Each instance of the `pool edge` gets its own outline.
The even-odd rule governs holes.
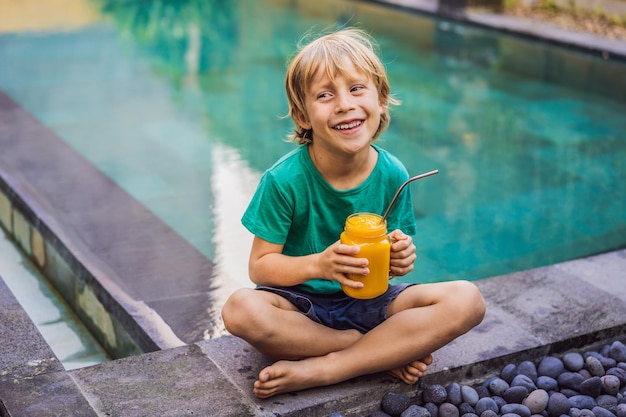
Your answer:
[[[626,60],[626,42],[589,33],[583,33],[561,28],[553,24],[484,11],[475,11],[457,8],[447,9],[438,7],[438,2],[423,0],[358,0],[368,2],[375,3],[436,17],[441,17],[480,27],[530,39],[549,43],[603,57],[605,59],[614,58],[622,61]]]
[[[5,342],[0,379],[0,398],[8,416],[21,416],[26,408],[40,405],[56,411],[68,410],[66,401],[69,395],[75,404],[68,416],[86,416],[106,413],[122,416],[150,415],[135,410],[148,400],[158,406],[162,415],[182,415],[181,407],[200,415],[241,416],[318,416],[340,411],[351,414],[375,411],[385,392],[391,390],[404,392],[415,398],[419,388],[402,384],[384,374],[371,375],[328,387],[318,388],[260,401],[252,396],[251,385],[257,373],[271,361],[237,338],[230,336],[128,357],[80,369],[65,371],[27,316],[5,286],[0,281],[0,315],[3,323],[16,323],[6,317],[21,316],[19,326],[2,327],[1,335]],[[617,340],[626,341],[626,297],[622,283],[626,266],[626,250],[620,251],[483,280],[477,282],[487,301],[488,308],[485,320],[474,330],[434,353],[435,361],[419,384],[477,383],[498,372],[505,364],[538,359],[547,355],[559,356],[569,351],[583,351]],[[549,308],[556,294],[561,303],[560,308]],[[181,386],[186,388],[181,401]],[[27,338],[15,337],[23,333]]]

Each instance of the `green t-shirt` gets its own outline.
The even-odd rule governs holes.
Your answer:
[[[358,186],[347,190],[336,190],[319,173],[311,160],[307,145],[302,145],[283,157],[264,173],[256,191],[242,219],[242,223],[251,233],[271,243],[283,245],[283,254],[291,256],[302,256],[321,252],[339,239],[348,215],[358,212],[367,212],[383,214],[399,187],[408,177],[408,171],[398,159],[378,146],[372,145],[378,153],[378,161],[370,176]],[[406,187],[402,192],[387,219],[389,233],[398,228],[408,235],[414,235],[416,231],[410,188]],[[308,281],[298,286],[303,290],[314,293],[331,293],[341,291],[340,283],[320,278]]]

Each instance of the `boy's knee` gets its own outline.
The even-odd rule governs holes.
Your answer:
[[[450,318],[449,323],[454,332],[462,334],[468,331],[482,322],[486,308],[485,302],[477,286],[472,282],[465,280],[455,280],[446,283],[446,299],[445,303],[448,309],[447,313]]]
[[[486,303],[477,286],[472,282],[464,280],[456,281],[457,287],[458,300],[464,308],[465,312],[464,311],[465,316],[471,323],[472,327],[478,325],[483,320],[486,310]]]
[[[249,291],[255,291],[248,289],[237,289],[226,301],[221,311],[223,321],[226,328],[229,332],[236,335],[239,333],[238,329],[245,320],[246,313],[248,306],[246,300],[250,298],[247,295]]]

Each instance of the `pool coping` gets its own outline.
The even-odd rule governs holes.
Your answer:
[[[424,384],[475,383],[497,373],[505,364],[538,359],[547,355],[559,356],[569,351],[582,351],[618,340],[626,342],[626,289],[623,284],[626,267],[626,249],[595,256],[476,282],[488,303],[486,318],[477,328],[434,353],[435,362],[417,386],[404,385],[384,374],[366,376],[335,385],[260,400],[252,397],[251,386],[257,372],[272,361],[239,339],[229,336],[136,355],[80,369],[65,371],[62,365],[0,277],[0,334],[4,342],[0,347],[0,414],[4,416],[50,416],[62,413],[66,416],[180,416],[184,415],[255,416],[322,416],[338,410],[349,416],[376,411],[384,393],[391,390],[406,393],[414,399]]]
[[[80,313],[86,321],[112,323],[113,335],[104,335],[138,354],[78,370],[66,371],[2,281],[0,284],[0,333],[4,342],[0,349],[0,415],[89,415],[143,416],[209,415],[232,416],[320,416],[339,410],[350,414],[373,411],[385,391],[398,390],[417,396],[416,388],[403,385],[382,374],[364,377],[341,384],[263,400],[253,398],[250,387],[255,374],[271,361],[232,335],[204,341],[192,341],[180,312],[172,304],[189,302],[208,294],[212,264],[127,194],[90,165],[6,95],[0,91],[0,209],[0,221],[35,263],[57,277],[61,292],[77,307],[82,296],[91,293],[90,301],[102,303],[102,309]],[[422,383],[472,382],[494,373],[507,362],[535,358],[600,344],[626,335],[626,290],[623,285],[626,268],[626,249],[477,282],[488,303],[487,317],[478,328],[435,353],[435,361]],[[174,294],[159,293],[145,279],[159,270],[183,278],[194,272],[203,282],[191,281]],[[186,262],[160,262],[141,272],[143,260],[173,250]],[[123,256],[110,252],[116,237],[130,235]],[[112,222],[95,226],[88,213],[105,214]],[[128,279],[135,271],[144,278],[129,288]],[[159,245],[147,245],[156,238],[147,230],[159,235]],[[117,222],[125,227],[109,229]],[[133,229],[134,220],[143,227]],[[102,311],[112,312],[103,319]]]
[[[408,11],[437,17],[441,17],[488,29],[494,29],[504,33],[574,49],[607,59],[617,59],[621,61],[626,60],[626,42],[590,33],[577,32],[565,29],[550,23],[537,21],[484,10],[477,10],[470,8],[462,9],[456,8],[450,9],[440,8],[438,0],[364,0],[374,3],[383,4]]]

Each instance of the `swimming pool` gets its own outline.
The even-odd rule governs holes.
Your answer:
[[[238,222],[263,170],[295,145],[281,141],[292,125],[281,117],[287,110],[283,89],[284,65],[301,35],[309,29],[354,24],[371,31],[381,43],[393,90],[404,104],[392,111],[392,124],[379,143],[399,156],[412,174],[439,168],[440,175],[412,185],[419,232],[414,238],[420,256],[414,272],[401,280],[427,282],[464,278],[474,280],[615,249],[626,245],[626,188],[621,184],[626,172],[625,65],[571,51],[361,2],[304,2],[270,1],[243,2],[227,1],[128,2],[74,1],[90,13],[78,26],[0,32],[0,88],[217,264],[219,277],[248,286],[246,262],[251,237]]]

